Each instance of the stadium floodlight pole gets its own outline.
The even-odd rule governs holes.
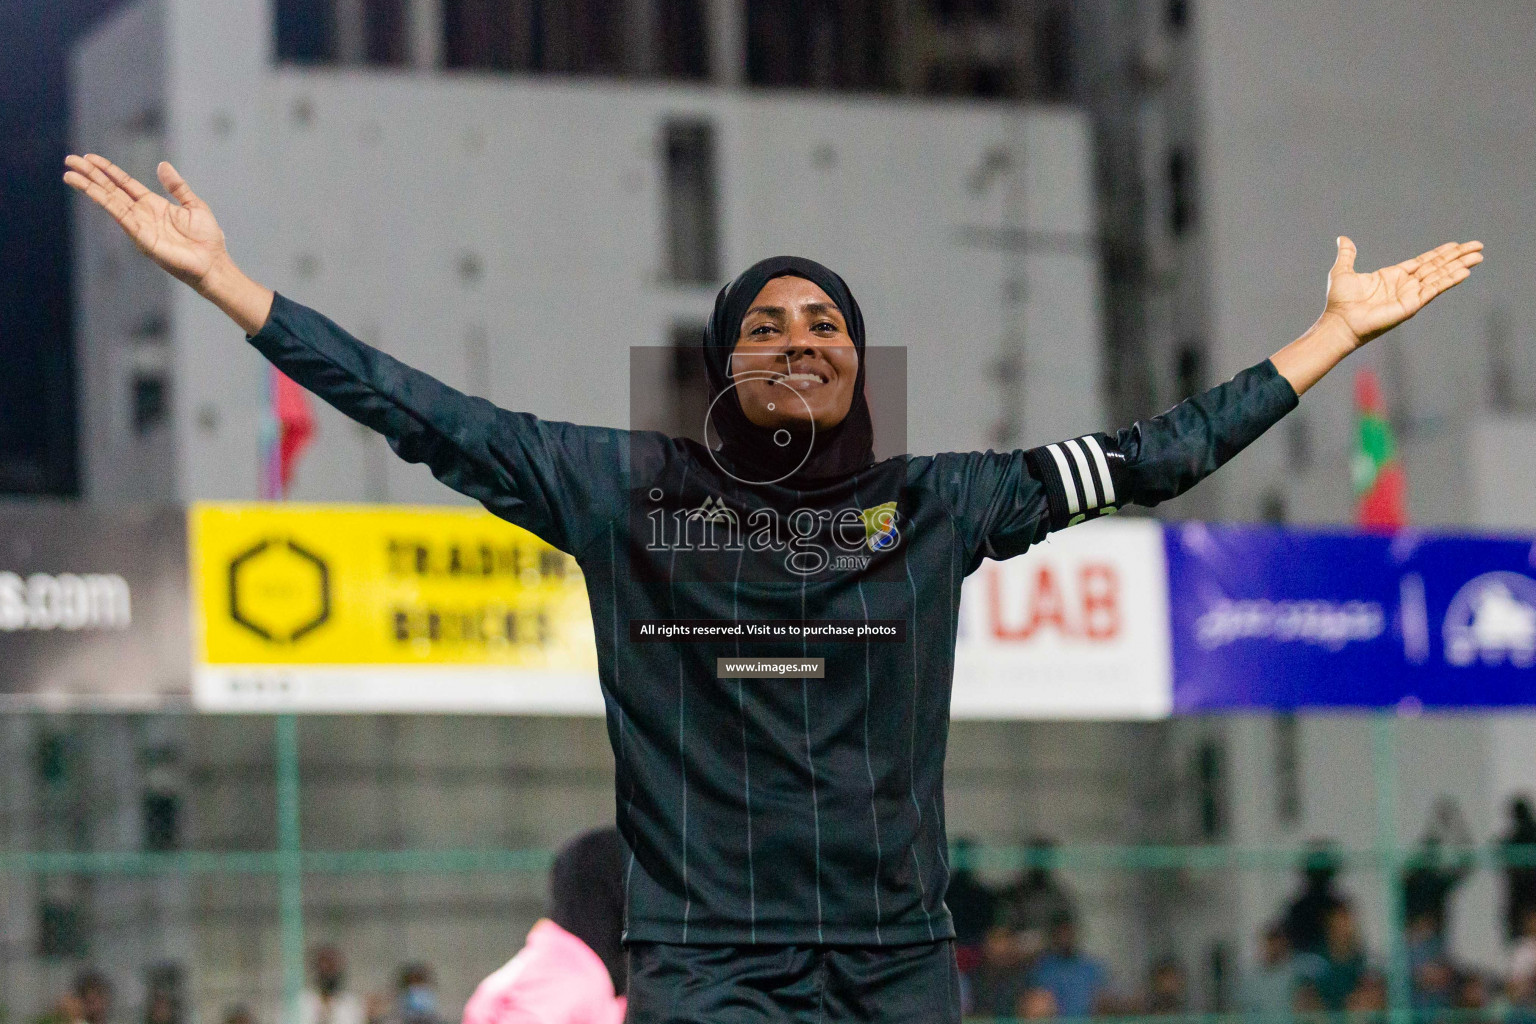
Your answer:
[[[837,273],[811,260],[781,255],[754,263],[719,291],[703,348],[720,448],[661,434],[549,421],[471,397],[368,346],[322,315],[249,279],[231,260],[214,214],[167,162],[157,168],[167,200],[98,155],[68,157],[65,181],[110,212],[143,253],[225,311],[278,368],[352,418],[386,435],[396,453],[577,559],[586,579],[618,784],[617,823],[628,844],[626,938],[639,968],[631,974],[629,1020],[721,1020],[718,1008],[769,999],[778,1015],[840,1019],[958,1023],[960,1001],[942,803],[961,582],[985,560],[1017,557],[1055,532],[1134,504],[1150,507],[1194,487],[1281,419],[1337,363],[1465,279],[1482,259],[1480,242],[1450,243],[1370,274],[1355,271],[1355,243],[1340,236],[1322,313],[1304,334],[1263,362],[1149,420],[1030,449],[876,457],[864,378],[865,324],[851,289]],[[664,609],[678,622],[768,617],[802,622],[901,622],[899,637],[801,645],[796,665],[817,664],[793,686],[725,687],[711,644],[626,641],[620,617]],[[724,548],[644,533],[667,518],[707,510],[793,523],[792,535]],[[784,372],[731,376],[734,354],[771,364],[791,355]],[[827,551],[851,546],[862,553],[837,565]]]

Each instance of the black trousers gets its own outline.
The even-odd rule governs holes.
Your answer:
[[[708,946],[635,943],[629,947],[628,1011],[625,1024],[822,1024],[826,1022],[880,1022],[884,1024],[957,1024],[961,1020],[959,978],[953,940],[913,945],[876,947],[766,945]]]

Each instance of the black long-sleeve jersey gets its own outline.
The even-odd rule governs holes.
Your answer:
[[[954,936],[944,897],[948,875],[942,784],[961,583],[984,559],[1012,557],[1053,531],[1134,503],[1148,506],[1177,495],[1219,467],[1297,404],[1296,393],[1268,360],[1156,417],[1113,434],[1097,433],[1030,450],[895,457],[814,487],[742,483],[705,446],[668,436],[542,420],[465,395],[362,343],[319,314],[279,295],[254,345],[285,373],[354,419],[382,433],[402,459],[427,464],[438,479],[573,556],[585,574],[616,773],[616,817],[632,856],[626,870],[626,941],[902,945]],[[730,678],[716,663],[727,656],[823,658],[822,677]],[[658,640],[645,623],[785,624],[799,632],[726,634],[707,640]]]

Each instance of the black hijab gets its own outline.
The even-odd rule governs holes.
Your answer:
[[[792,485],[809,481],[845,477],[873,463],[873,428],[865,393],[865,330],[861,312],[844,279],[829,269],[807,258],[781,256],[758,261],[719,291],[705,337],[704,355],[713,406],[708,426],[721,438],[716,453],[742,479],[749,482],[780,482]],[[818,285],[841,310],[859,359],[852,403],[844,419],[831,428],[791,433],[791,444],[774,444],[774,430],[754,425],[742,411],[730,377],[730,356],[737,342],[742,321],[756,296],[769,281],[780,276],[798,276]]]
[[[627,961],[620,941],[624,916],[623,873],[627,850],[616,828],[605,828],[583,834],[565,845],[556,856],[550,875],[551,920],[581,940],[599,956],[608,970],[616,994],[624,995],[627,985]]]

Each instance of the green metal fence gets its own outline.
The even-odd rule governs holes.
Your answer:
[[[474,848],[366,850],[326,850],[306,848],[300,822],[299,720],[291,715],[249,719],[252,728],[269,726],[273,729],[276,846],[262,851],[0,851],[0,873],[37,876],[263,876],[276,880],[284,1004],[292,1013],[304,984],[306,937],[304,882],[310,876],[358,874],[391,875],[475,873],[544,874],[553,858],[551,850]],[[1389,911],[1389,944],[1386,960],[1390,997],[1389,1016],[1393,1024],[1405,1024],[1424,1015],[1414,1011],[1405,930],[1403,873],[1422,861],[1416,849],[1401,843],[1394,762],[1398,724],[1396,716],[1382,713],[1371,718],[1371,801],[1374,806],[1376,842],[1368,847],[1337,847],[1335,853],[1340,867],[1371,872],[1381,887],[1380,897]],[[1035,866],[1090,872],[1190,871],[1293,872],[1316,853],[1311,847],[1249,847],[1227,844],[1149,845],[1075,844],[1045,850],[1019,846],[989,846],[972,852],[980,869],[1012,870]],[[1443,850],[1479,868],[1536,867],[1536,848],[1489,844]],[[1166,1024],[1225,1024],[1230,1021],[1264,1024],[1251,1014],[1201,1013],[1159,1017]],[[1487,1020],[1487,1014],[1436,1010],[1435,1021]],[[1094,1018],[1124,1024],[1143,1018]],[[1359,1015],[1330,1014],[1331,1022]]]

